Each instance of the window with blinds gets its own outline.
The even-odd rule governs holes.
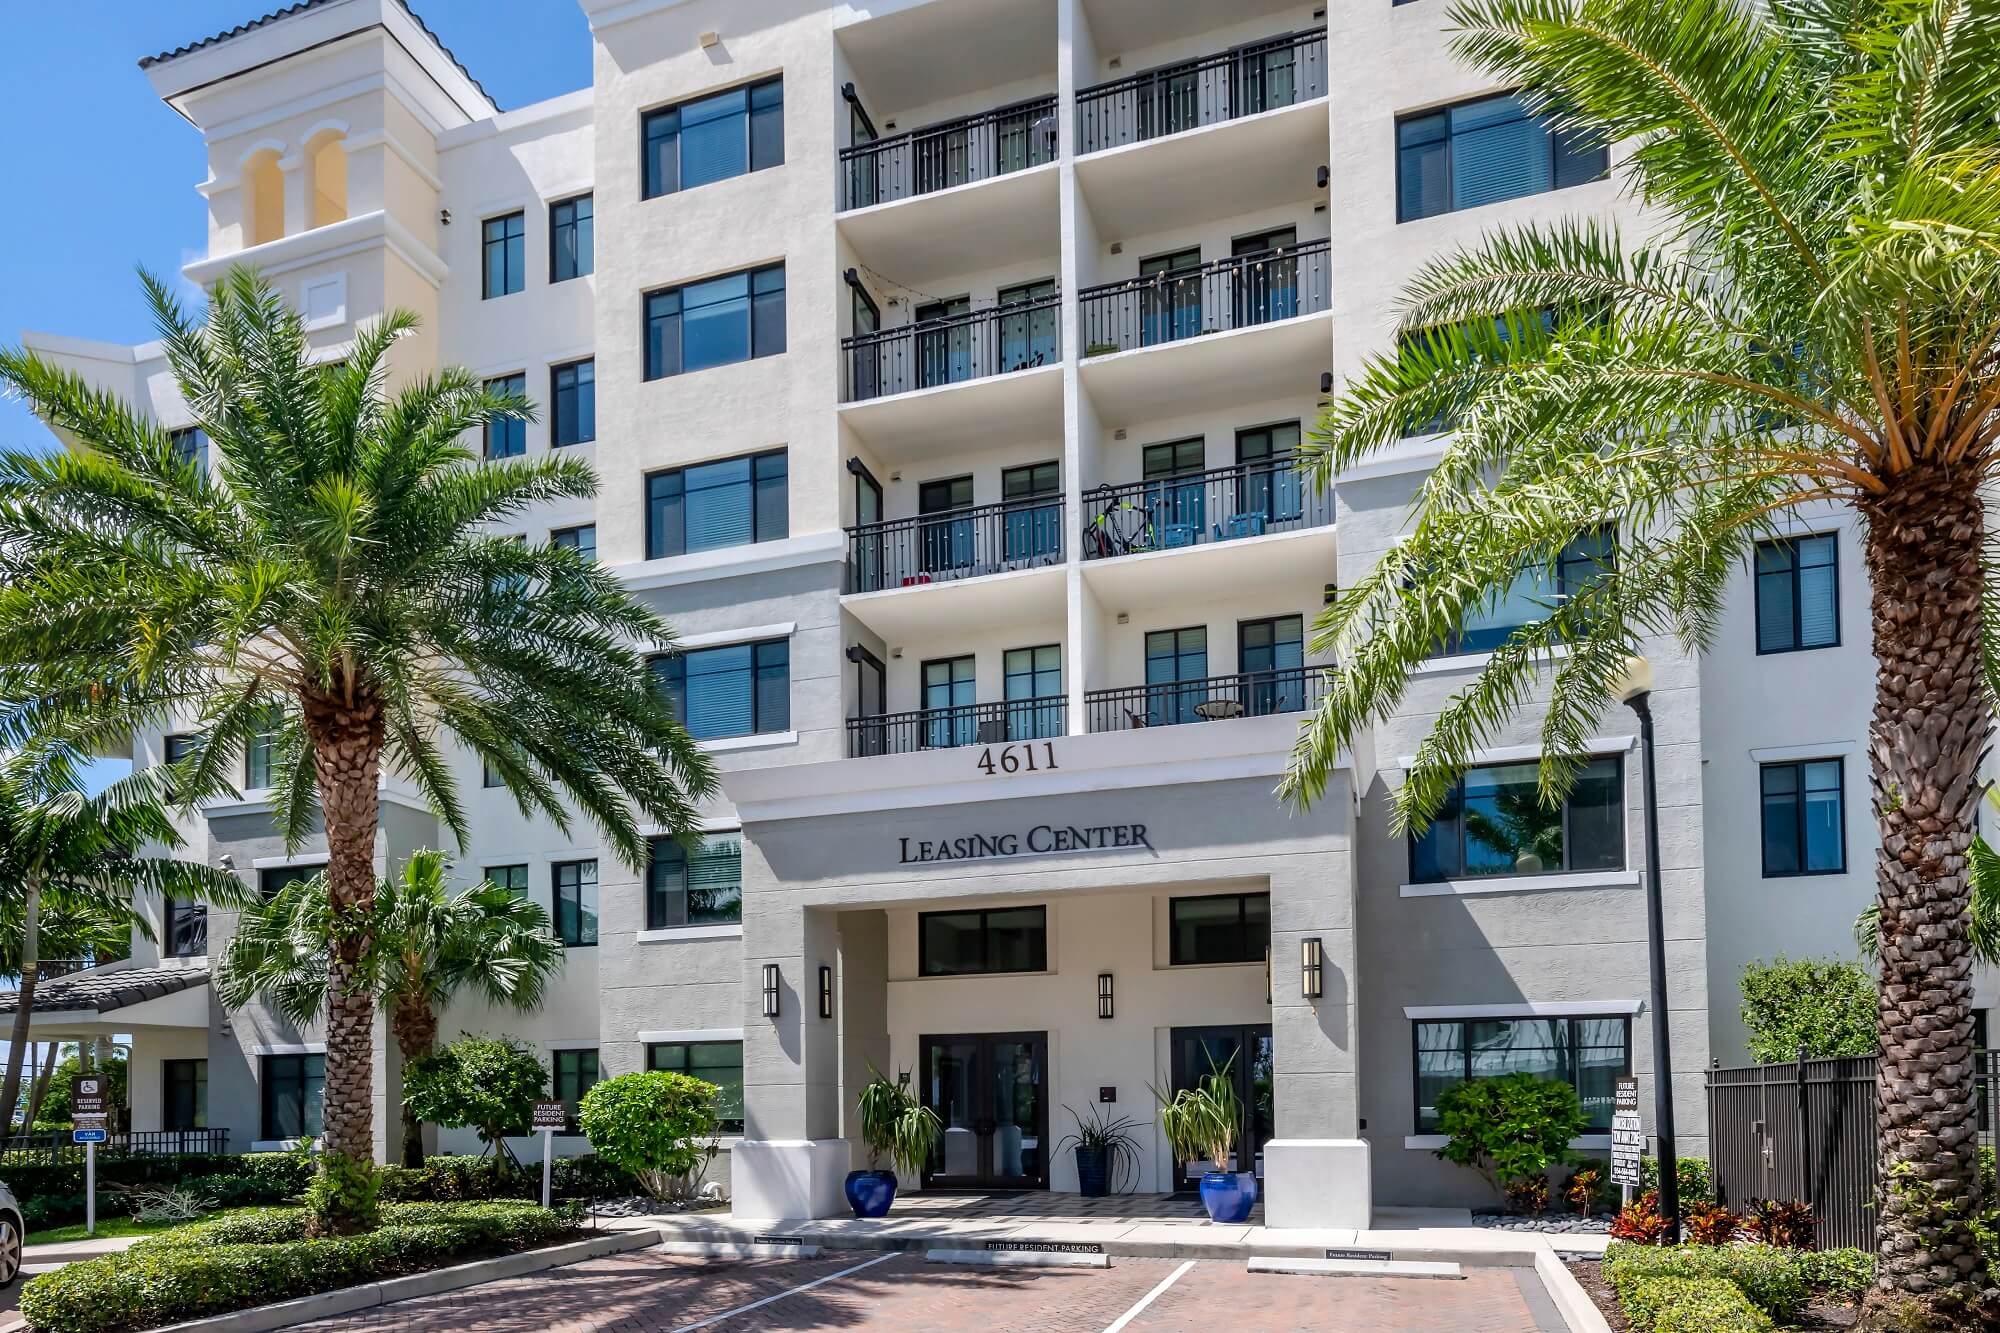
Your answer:
[[[778,450],[756,455],[727,459],[649,474],[646,479],[647,499],[646,531],[648,560],[701,551],[782,539],[788,536],[788,469],[786,452]]]
[[[741,922],[741,833],[713,833],[704,838],[700,850],[691,854],[671,837],[651,841],[647,881],[647,929],[661,929],[682,926],[733,924]]]
[[[567,947],[586,947],[598,944],[598,868],[595,859],[555,863],[552,867],[552,900],[558,939]]]
[[[645,347],[644,378],[651,380],[782,353],[786,346],[785,271],[783,263],[647,293],[644,298]]]
[[[1758,543],[1755,553],[1755,598],[1757,649],[1758,654],[1788,652],[1837,646],[1839,642],[1837,539],[1832,533]]]
[[[713,739],[789,730],[789,644],[783,639],[686,651],[652,659],[656,687],[662,690],[676,716],[695,739]]]
[[[1608,148],[1599,138],[1553,130],[1546,117],[1530,115],[1519,95],[1510,92],[1398,119],[1398,221],[1409,221],[1567,187],[1603,178],[1608,172]]]
[[[642,114],[643,197],[648,199],[783,164],[784,159],[782,78],[774,78]]]
[[[718,1089],[715,1110],[719,1128],[725,1133],[742,1134],[744,1112],[742,1043],[738,1041],[653,1042],[647,1046],[648,1068],[654,1071],[680,1073],[713,1085]]]

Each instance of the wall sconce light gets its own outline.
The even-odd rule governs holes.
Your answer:
[[[1107,1020],[1114,1017],[1114,984],[1113,973],[1102,972],[1097,975],[1097,1015],[1100,1020]]]
[[[777,964],[767,962],[762,969],[762,1013],[765,1018],[777,1018],[780,1013],[780,970]]]
[[[1273,999],[1272,978],[1272,955],[1271,946],[1267,943],[1264,952],[1264,974],[1267,1005],[1271,1004]]]
[[[439,216],[440,224],[444,226],[449,226],[452,220],[452,216],[449,208],[441,208]]]
[[[1322,395],[1331,394],[1333,387],[1333,375],[1331,371],[1321,373],[1320,382],[1320,391]]]
[[[1323,993],[1323,953],[1321,937],[1305,937],[1301,942],[1301,985],[1303,997],[1310,999],[1322,998]]]
[[[1321,189],[1327,188],[1330,178],[1329,166],[1322,165],[1317,170],[1316,179],[1317,187]]]
[[[819,1014],[822,1019],[830,1019],[834,1013],[833,990],[833,978],[831,966],[821,965],[818,970],[819,988]]]

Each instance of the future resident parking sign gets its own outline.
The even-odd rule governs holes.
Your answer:
[[[1624,1076],[1616,1081],[1611,1135],[1611,1180],[1615,1184],[1637,1188],[1640,1184],[1644,1137],[1638,1110],[1638,1091],[1636,1077]]]

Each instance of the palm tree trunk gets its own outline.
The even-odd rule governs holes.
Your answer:
[[[1983,513],[1974,473],[1921,464],[1865,510],[1878,683],[1870,734],[1870,776],[1881,841],[1876,860],[1880,920],[1877,1115],[1880,1181],[1876,1283],[1864,1302],[1863,1327],[1963,1327],[1966,1310],[1987,1285],[1986,1266],[1967,1221],[1980,1207],[1972,1028],[1973,956],[1966,927],[1969,898],[1968,854],[1980,791],[1978,768],[1992,723],[1980,673]]]
[[[329,964],[322,1139],[323,1157],[336,1156],[361,1169],[373,1163],[373,1000],[359,966],[368,947],[375,883],[374,851],[379,811],[378,783],[384,732],[379,706],[370,698],[357,704],[333,697],[308,697],[303,701],[305,726],[313,744],[316,775],[328,848],[327,879],[336,933]],[[351,1231],[370,1225],[365,1212],[327,1218],[332,1230]]]
[[[411,1061],[431,1053],[435,1045],[437,1020],[429,1005],[422,998],[404,995],[396,997],[391,1019],[403,1065],[406,1072]],[[412,1168],[422,1168],[425,1156],[421,1136],[421,1121],[406,1101],[402,1103],[403,1165]]]
[[[6,1128],[11,1131],[20,1092],[23,1063],[28,1054],[30,1027],[39,960],[39,910],[41,882],[38,874],[31,871],[24,886],[24,933],[22,942],[20,979],[9,1045],[4,1083],[0,1085],[0,1107],[4,1107]]]
[[[23,1129],[30,1131],[39,1117],[39,1113],[51,1084],[54,1069],[58,1061],[60,1042],[45,1043],[44,1056],[39,1074],[35,1077]]]

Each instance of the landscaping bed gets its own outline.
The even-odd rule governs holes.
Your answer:
[[[1859,1250],[1799,1251],[1759,1244],[1659,1247],[1616,1244],[1601,1261],[1573,1257],[1566,1262],[1616,1333],[1766,1333],[1770,1330],[1830,1330],[1850,1328],[1872,1271],[1872,1258]]]
[[[578,1239],[582,1230],[575,1205],[549,1210],[519,1201],[472,1203],[393,1203],[382,1206],[380,1229],[359,1235],[306,1240],[304,1208],[250,1209],[181,1226],[141,1240],[126,1251],[81,1262],[32,1279],[21,1289],[20,1311],[35,1333],[127,1333]]]

